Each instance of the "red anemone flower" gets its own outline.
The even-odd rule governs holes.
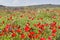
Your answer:
[[[57,31],[58,30],[54,29],[53,28],[52,33],[56,33]]]
[[[16,33],[12,33],[12,37],[16,37]]]
[[[24,34],[20,34],[22,35],[20,36],[22,39],[26,37],[25,36]]]
[[[47,40],[44,38],[40,38],[40,40]]]
[[[24,30],[27,32],[30,30],[29,26],[25,26]]]
[[[21,29],[19,29],[15,30],[19,33],[21,32]]]

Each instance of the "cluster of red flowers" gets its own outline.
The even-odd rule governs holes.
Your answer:
[[[6,36],[11,35],[12,38],[18,36],[19,36],[19,38],[23,39],[27,38],[35,40],[33,39],[35,39],[39,40],[37,39],[42,40],[47,40],[45,39],[50,40],[52,40],[53,37],[56,37],[57,27],[57,22],[53,21],[54,22],[49,23],[51,24],[47,23],[43,23],[43,24],[39,22],[37,23],[32,24],[34,26],[32,27],[31,27],[31,23],[29,22],[26,23],[24,27],[25,28],[20,28],[23,26],[17,25],[18,26],[13,26],[10,24],[6,24],[5,28],[1,31],[0,36],[3,36],[8,35]],[[44,31],[48,30],[46,29],[47,27],[49,31],[50,29],[51,33],[48,37],[44,37],[48,34]],[[33,21],[35,17],[28,17],[29,20]],[[13,18],[11,15],[8,19],[7,17],[7,20],[11,20],[9,21],[13,20]],[[43,18],[37,18],[37,20],[39,20],[43,21]],[[23,18],[23,15],[21,15],[20,18]],[[51,17],[55,19],[56,17],[55,16]],[[3,24],[6,22],[2,21],[2,25]],[[60,26],[58,26],[58,29],[60,29]],[[38,32],[33,31],[36,30]],[[1,18],[1,17],[0,16],[0,18]],[[50,28],[48,28],[48,27],[49,27]],[[43,35],[44,35],[44,36],[43,37]]]

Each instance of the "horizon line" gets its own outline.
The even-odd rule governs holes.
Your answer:
[[[30,6],[39,5],[60,5],[60,4],[32,4],[30,5],[21,5],[15,6],[17,5],[13,6],[3,5],[2,6],[14,7],[26,6]]]

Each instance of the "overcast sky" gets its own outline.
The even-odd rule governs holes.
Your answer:
[[[13,6],[23,6],[32,5],[45,4],[60,4],[60,0],[0,0],[0,5]]]

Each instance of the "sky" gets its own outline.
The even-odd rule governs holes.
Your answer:
[[[11,6],[26,6],[31,5],[35,5],[48,4],[56,4],[60,5],[60,0],[0,0],[0,5]]]

